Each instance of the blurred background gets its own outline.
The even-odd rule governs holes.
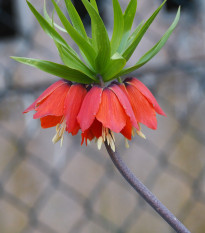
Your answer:
[[[174,231],[146,204],[124,180],[114,167],[104,148],[99,152],[94,142],[87,146],[80,146],[80,134],[76,138],[66,134],[63,147],[52,144],[51,140],[55,132],[55,128],[45,130],[41,129],[39,120],[32,120],[32,113],[22,116],[22,111],[35,100],[37,96],[51,84],[58,79],[33,68],[23,65],[11,60],[9,56],[23,56],[51,60],[55,62],[60,62],[54,43],[42,30],[28,8],[25,0],[0,0],[0,134],[0,233],[129,233],[170,233]],[[181,19],[178,26],[161,52],[150,62],[133,74],[149,87],[166,113],[167,117],[158,117],[158,131],[142,128],[147,140],[136,137],[130,143],[130,148],[125,150],[123,138],[118,136],[117,142],[122,157],[135,174],[193,233],[205,233],[205,230],[205,86],[205,0],[169,0],[147,33],[145,37],[132,57],[129,64],[133,64],[150,48],[159,40],[174,19],[178,5],[182,5]],[[138,0],[138,11],[135,21],[135,26],[143,19],[147,19],[160,4],[162,0]],[[112,0],[98,1],[102,15],[111,36],[113,18],[112,13]],[[87,30],[90,31],[89,18],[76,0],[75,3],[84,19]],[[43,13],[43,0],[31,0],[39,11]],[[50,1],[46,1],[50,16],[53,10]],[[124,10],[128,1],[120,0],[121,5]],[[65,9],[62,0],[58,3]],[[77,47],[71,42],[72,47]]]

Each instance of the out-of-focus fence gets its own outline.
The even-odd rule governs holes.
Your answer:
[[[47,59],[58,62],[57,52],[53,43],[36,22],[29,21],[33,16],[29,16],[28,9],[24,6],[23,12],[28,18],[29,26],[23,33],[14,39],[0,41],[0,216],[0,233],[7,233],[106,233],[157,233],[172,232],[169,227],[132,189],[123,179],[113,166],[104,148],[99,152],[93,142],[88,147],[80,146],[80,135],[75,138],[69,135],[65,137],[62,149],[57,145],[52,145],[51,140],[55,132],[54,128],[45,130],[41,129],[38,121],[32,119],[32,114],[22,115],[21,112],[47,87],[57,79],[44,73],[11,60],[9,56],[21,56]],[[148,64],[133,75],[139,78],[150,88],[167,114],[167,117],[158,117],[158,131],[143,128],[147,141],[137,137],[130,143],[130,149],[125,149],[123,140],[120,136],[117,141],[121,155],[131,169],[154,193],[193,233],[205,233],[205,119],[205,2],[201,1],[192,1],[193,6],[182,10],[182,15],[179,25],[162,51]],[[170,25],[175,13],[169,13],[164,9],[148,32],[145,38],[132,58],[130,64],[134,62],[155,43]],[[153,1],[139,1],[139,12],[136,18],[136,24],[148,17],[155,8],[161,3],[157,0]],[[103,14],[109,26],[111,22],[111,1],[107,0],[103,7]],[[43,2],[33,0],[34,5],[42,11]],[[122,6],[126,5],[126,1],[120,0]],[[53,9],[49,7],[50,13]]]

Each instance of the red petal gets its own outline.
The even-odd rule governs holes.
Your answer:
[[[115,84],[109,87],[109,88],[115,93],[124,109],[127,115],[129,116],[132,123],[135,128],[139,129],[139,127],[134,114],[132,109],[131,105],[127,96],[123,91],[118,85]]]
[[[81,139],[81,144],[82,146],[85,140],[85,142],[87,147],[87,139],[89,139],[91,141],[94,137],[93,133],[88,129],[89,130],[87,130],[81,134],[82,140]]]
[[[85,141],[87,146],[87,139],[91,140],[90,141],[94,139],[95,138],[100,138],[98,137],[102,136],[102,123],[101,123],[95,119],[93,123],[90,128],[84,131],[81,135],[82,138],[81,145],[84,143],[84,139]]]
[[[36,108],[37,112],[34,115],[34,119],[40,118],[49,115],[62,116],[64,112],[64,104],[66,96],[70,88],[70,86],[66,83],[65,83],[52,92],[52,94],[48,96],[43,103],[42,103]]]
[[[117,133],[119,133],[126,124],[126,114],[117,97],[114,93],[114,92],[107,88],[103,90],[101,103],[99,109],[99,110],[96,116],[97,120],[101,122],[102,123],[104,127],[108,128]]]
[[[129,118],[127,118],[126,126],[122,129],[120,133],[129,140],[131,140],[132,136],[132,124]]]
[[[101,136],[102,136],[102,123],[101,123],[95,119],[93,123],[90,128],[84,131],[81,135],[82,138],[81,145],[84,143],[84,139],[85,141],[87,146],[87,139],[91,140],[90,141],[94,139],[95,137],[98,138]]]
[[[62,116],[46,116],[40,119],[41,123],[41,127],[44,128],[48,128],[56,126],[57,124],[61,122],[62,118]]]
[[[98,137],[102,136],[102,124],[103,123],[99,122],[96,118],[93,123],[89,129],[96,138],[100,138]]]
[[[60,80],[56,82],[50,86],[36,99],[34,103],[32,103],[26,110],[25,109],[23,113],[26,113],[30,111],[35,110],[35,107],[47,98],[54,90],[66,82],[62,80]]]
[[[100,101],[101,103],[102,88],[101,88],[97,86],[93,86],[90,91],[89,91],[85,97],[83,102],[79,113],[77,117],[77,119],[80,125],[82,132],[83,132],[90,127],[94,120],[97,113],[99,109]]]
[[[129,95],[130,102],[132,106],[135,116],[137,121],[144,124],[148,127],[152,129],[156,129],[157,127],[157,122],[156,115],[155,111],[153,107],[150,103],[138,89],[133,85],[128,84],[126,87],[128,95]]]
[[[71,87],[66,97],[65,102],[65,111],[64,113],[66,121],[66,126],[67,126],[66,130],[74,135],[77,134],[78,131],[80,127],[77,121],[77,116],[78,114],[84,98],[87,92],[86,88],[83,85],[77,84],[72,86]]]
[[[141,82],[137,79],[135,78],[133,78],[129,81],[126,82],[129,83],[135,86],[148,100],[153,106],[155,110],[158,114],[166,116],[166,115],[157,102],[155,98],[147,87]]]

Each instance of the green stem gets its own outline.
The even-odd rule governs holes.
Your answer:
[[[105,87],[105,84],[101,75],[99,74],[97,75],[98,79],[99,77],[100,85],[102,88]]]
[[[122,81],[121,77],[118,77],[117,79],[119,83],[122,83]]]

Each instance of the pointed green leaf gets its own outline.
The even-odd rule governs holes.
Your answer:
[[[70,23],[61,10],[54,0],[51,0],[59,17],[61,21],[68,33],[71,37],[76,43],[79,47],[88,60],[90,64],[94,67],[96,55],[96,53],[92,46],[91,46],[89,42],[87,42],[84,38]]]
[[[123,35],[124,29],[124,20],[122,11],[119,3],[118,0],[113,0],[114,19],[113,36],[112,34],[111,45],[111,54],[114,54],[117,50],[119,46]]]
[[[106,82],[112,80],[115,75],[119,73],[124,67],[126,65],[126,61],[119,53],[115,53],[111,58],[111,59],[107,66],[105,70],[106,70],[106,72],[102,74],[103,80]]]
[[[89,77],[77,70],[69,68],[69,67],[59,64],[48,61],[36,59],[20,57],[10,57],[13,58],[15,60],[24,64],[32,66],[39,69],[43,71],[59,77],[70,81],[88,84],[93,82],[93,80],[89,78]]]
[[[46,7],[46,0],[44,0],[44,10],[43,8],[44,12],[44,16],[46,20],[47,20],[49,24],[52,24],[52,20],[48,14]],[[63,28],[62,27],[55,23],[54,22],[54,26],[60,30],[61,31],[65,33],[67,33],[67,31]]]
[[[119,49],[117,50],[120,54],[123,51],[126,46],[127,41],[130,34],[130,33],[134,19],[137,8],[137,0],[131,0],[128,5],[126,9],[123,18],[124,16],[124,30],[123,35]]]
[[[96,58],[96,71],[100,73],[103,71],[107,63],[110,59],[110,43],[106,28],[102,20],[96,11],[94,7],[87,1],[89,0],[82,0],[82,1],[88,12],[91,18],[91,20],[93,27],[93,32],[92,30],[93,36],[93,42],[95,47],[96,45],[97,49],[97,54],[98,54]]]
[[[72,57],[70,55],[69,51],[61,45],[56,42],[56,48],[57,46],[59,53],[59,57],[60,55],[61,59],[65,65],[72,69],[74,69],[78,70],[89,77],[94,80],[96,80],[95,76],[96,76],[94,71],[91,71],[80,59],[77,64],[76,61],[72,61]]]
[[[52,39],[57,41],[57,42],[61,44],[69,50],[74,56],[78,57],[77,53],[72,49],[60,35],[47,21],[34,7],[31,3],[27,1],[27,3],[30,9],[38,21],[42,28]]]
[[[95,73],[95,70],[91,65],[86,57],[82,51],[81,49],[80,51],[81,55],[86,64],[87,67],[94,73]]]
[[[99,14],[98,6],[97,5],[96,0],[90,0],[91,5],[92,5],[98,14]]]
[[[131,29],[134,19],[137,8],[137,0],[131,0],[128,5],[125,11],[124,16],[124,23],[125,21],[124,27],[125,31],[129,31]]]
[[[72,69],[76,69],[80,71],[90,77],[91,79],[96,80],[96,76],[95,72],[86,59],[88,59],[84,56],[83,52],[81,52],[84,59],[89,65],[90,69],[80,60],[82,59],[73,59],[73,57],[69,50],[68,49],[64,47],[56,41],[54,39],[54,41],[59,52],[59,57],[60,55],[61,59],[65,65]],[[53,20],[52,18],[52,25],[54,28]]]
[[[144,19],[137,27],[128,39],[126,47],[127,48],[132,44],[136,36],[141,29],[144,23]]]
[[[175,18],[172,24],[163,36],[155,45],[155,46],[142,56],[139,60],[134,66],[123,70],[120,74],[120,75],[124,75],[134,71],[142,66],[155,56],[161,49],[165,44],[175,28],[176,27],[180,17],[180,8],[179,8]]]
[[[89,42],[84,26],[80,17],[77,11],[71,1],[72,0],[65,0],[66,7],[72,23],[74,28]]]
[[[95,0],[91,0],[90,2],[91,4],[98,14],[99,16],[99,13],[96,1]],[[92,19],[91,21],[91,27],[92,35],[94,35],[95,31],[95,23],[92,22]],[[97,45],[95,39],[94,41],[93,39],[92,44],[95,49],[96,51],[97,49]]]
[[[145,23],[141,29],[137,34],[135,37],[135,38],[129,47],[124,51],[122,56],[128,61],[131,56],[135,50],[142,38],[146,32],[153,21],[160,11],[164,4],[165,4],[166,0],[157,8],[157,9],[152,15]]]
[[[84,63],[81,60],[77,54],[64,40],[55,30],[53,25],[53,21],[51,18],[51,21],[47,22],[36,10],[32,5],[31,3],[27,2],[31,10],[36,17],[40,24],[44,30],[54,41],[58,49],[59,50],[59,46],[63,47],[60,49],[64,52],[61,52],[59,51],[59,54],[64,64],[69,64],[69,66],[71,69],[75,69],[79,70],[84,73],[86,73],[88,69]]]

